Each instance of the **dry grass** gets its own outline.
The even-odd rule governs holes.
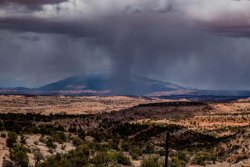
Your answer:
[[[228,103],[210,103],[206,108],[198,107],[177,107],[171,110],[182,111],[186,111],[182,114],[179,112],[179,117],[174,118],[172,117],[164,118],[166,117],[152,119],[148,117],[149,118],[143,118],[138,120],[132,121],[133,123],[148,124],[167,125],[172,124],[182,126],[190,130],[202,133],[208,133],[214,136],[219,137],[230,135],[234,133],[233,128],[250,126],[250,102],[243,101],[239,101]],[[168,109],[165,109],[166,112],[169,113],[170,106]],[[183,115],[187,115],[184,118]]]
[[[100,113],[113,111],[117,111],[131,107],[141,104],[148,103],[160,102],[165,101],[170,101],[168,100],[163,100],[155,98],[128,97],[122,96],[100,97],[96,96],[82,97],[76,97],[54,96],[34,96],[30,97],[18,96],[0,96],[0,113],[32,113],[48,115],[52,113],[53,114],[96,114]]]
[[[6,138],[4,138],[0,137],[0,164],[1,166],[3,162],[3,158],[6,158],[7,157],[9,153],[9,149],[8,148],[6,145]]]
[[[211,104],[210,107],[212,108],[211,113],[218,114],[228,114],[239,113],[250,112],[250,102],[245,101],[241,100],[238,101],[229,103],[223,103]]]

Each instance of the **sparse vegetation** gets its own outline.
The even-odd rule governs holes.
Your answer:
[[[12,159],[5,159],[3,163],[8,164],[13,163],[20,166],[30,165],[40,167],[52,167],[59,166],[63,167],[76,166],[96,167],[131,166],[136,162],[140,162],[142,167],[162,167],[165,153],[165,132],[170,131],[170,151],[169,162],[170,166],[182,167],[188,164],[204,165],[216,163],[219,161],[225,161],[229,163],[236,163],[241,162],[249,158],[250,152],[249,148],[250,144],[248,140],[243,140],[250,137],[250,115],[246,112],[233,114],[231,113],[225,113],[221,114],[207,112],[212,109],[205,103],[186,103],[177,103],[161,104],[163,103],[141,105],[127,110],[116,111],[111,113],[103,113],[96,115],[75,115],[57,114],[43,115],[26,113],[28,114],[0,114],[1,140],[11,149],[4,152]]]
[[[14,132],[9,132],[8,135],[8,137],[6,141],[6,145],[11,148],[13,148],[15,145],[17,141],[17,137],[18,137],[16,133]]]
[[[43,154],[41,153],[39,149],[36,149],[33,154],[34,154],[35,166],[37,166],[41,161],[42,160],[46,159],[45,158]]]
[[[206,162],[211,161],[214,163],[216,161],[216,157],[215,156],[211,151],[207,150],[205,151],[198,151],[195,155],[194,160],[193,158],[193,163],[200,165],[205,165]]]
[[[10,159],[14,161],[17,165],[17,166],[24,167],[28,167],[29,165],[29,161],[27,153],[28,152],[27,148],[24,147],[26,146],[21,145],[17,145],[13,147],[10,151]]]
[[[152,157],[148,157],[142,160],[142,162],[141,167],[161,167],[160,163],[159,162],[159,158],[155,156],[150,156]]]

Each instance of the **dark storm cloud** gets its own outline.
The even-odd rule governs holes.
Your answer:
[[[87,69],[91,69],[91,72],[110,70],[104,68],[109,65],[108,59],[103,57],[106,53],[102,51],[102,48],[95,45],[94,40],[89,39],[87,40],[80,38],[73,40],[70,37],[59,35],[28,33],[23,33],[21,34],[17,32],[0,31],[0,35],[4,38],[0,42],[0,46],[1,57],[0,66],[1,80],[7,80],[11,85],[22,86],[27,86],[31,87],[43,85],[49,82],[55,81],[71,75],[88,72]],[[31,40],[24,40],[23,37],[31,38],[37,36],[41,39],[35,42]]]
[[[222,15],[232,12],[236,9],[231,7],[224,10],[224,5],[231,0],[223,0],[219,2],[211,0],[211,4],[217,3],[216,9],[209,7],[209,3],[202,1],[203,11],[194,5],[199,1],[191,0],[187,3],[181,0],[174,1],[162,0],[156,1],[144,0],[137,4],[120,1],[105,0],[105,3],[83,0],[74,2],[72,1],[60,6],[60,11],[56,11],[52,6],[42,8],[39,12],[15,14],[3,11],[3,16],[0,16],[0,27],[5,35],[4,40],[0,44],[0,51],[5,54],[1,55],[0,71],[1,75],[23,76],[23,80],[30,80],[23,85],[38,85],[74,74],[88,72],[108,71],[118,79],[113,81],[119,85],[135,74],[150,76],[163,80],[176,82],[193,87],[219,89],[250,89],[250,75],[246,72],[250,70],[250,59],[248,55],[250,51],[250,42],[248,38],[247,31],[248,24],[246,20],[235,22],[231,20],[224,22],[219,21]],[[39,40],[32,41],[34,36]],[[106,4],[114,2],[112,6]],[[244,5],[241,10],[246,10]],[[41,76],[35,77],[38,73]],[[237,14],[237,18],[242,16]],[[20,39],[16,41],[18,35]],[[11,66],[12,70],[7,70]]]
[[[30,9],[41,9],[41,6],[51,4],[57,4],[68,1],[66,0],[0,0],[0,5],[9,5],[16,4],[25,6]]]
[[[246,20],[246,22],[239,24],[233,25],[221,24],[219,25],[209,24],[205,26],[203,24],[204,29],[206,29],[206,30],[214,33],[219,35],[233,37],[237,38],[238,37],[250,37],[250,25]]]
[[[33,41],[33,42],[38,41],[41,39],[37,36],[30,36],[32,37],[26,36],[21,36],[20,38],[24,40]]]

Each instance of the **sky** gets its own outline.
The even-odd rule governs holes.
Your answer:
[[[38,87],[48,83],[56,81],[72,75],[99,73],[108,73],[124,80],[134,75],[138,75],[179,84],[183,86],[202,89],[231,90],[250,90],[250,0],[244,0],[0,0],[0,87]]]

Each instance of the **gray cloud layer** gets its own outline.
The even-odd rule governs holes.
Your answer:
[[[178,0],[174,1],[164,0],[155,1],[149,0],[128,1],[118,0],[105,0],[101,2],[85,0],[51,1],[42,0],[35,3],[27,0],[18,6],[16,2],[3,5],[0,9],[0,50],[1,54],[0,71],[0,83],[5,86],[12,85],[36,86],[74,74],[90,72],[107,72],[119,77],[119,83],[123,82],[120,76],[125,80],[132,75],[137,74],[152,77],[163,80],[175,82],[192,87],[214,89],[250,89],[250,73],[250,59],[249,55],[250,45],[248,29],[249,25],[248,21],[250,2],[225,0],[218,2],[214,0],[201,1],[195,0]]]
[[[55,4],[59,4],[63,2],[65,2],[68,0],[1,0],[0,3],[0,5],[7,7],[10,6],[18,6],[18,5],[28,8],[26,9],[37,10],[41,10],[42,6],[44,5]]]

